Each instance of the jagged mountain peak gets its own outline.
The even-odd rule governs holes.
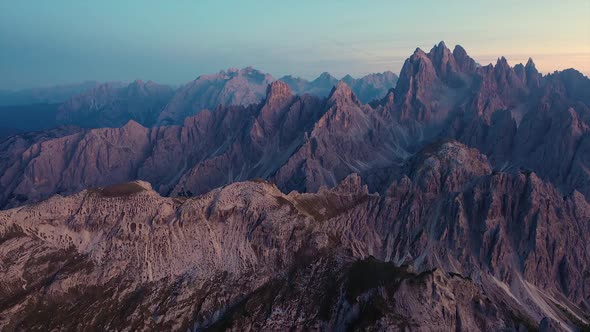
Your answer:
[[[339,80],[333,76],[329,73],[327,72],[323,72],[313,81],[312,82],[312,83],[329,82],[336,82]]]
[[[440,49],[448,49],[444,41],[441,40],[436,47],[438,47]]]
[[[406,63],[408,61],[415,61],[419,59],[426,59],[428,58],[427,53],[423,51],[419,46],[418,48],[416,48],[412,55],[411,54],[410,58],[406,59]]]
[[[497,68],[510,68],[510,66],[507,60],[504,56],[500,56],[502,57],[498,58],[494,67]]]
[[[450,54],[451,52],[444,42],[445,41],[441,41],[436,45],[434,45],[428,54],[430,56],[439,56],[442,54]]]
[[[268,85],[265,100],[264,100],[261,112],[261,121],[272,127],[276,127],[277,118],[284,107],[290,103],[293,98],[293,95],[291,89],[287,83],[280,81],[275,81]],[[268,130],[276,130],[279,128],[265,128]]]
[[[428,113],[423,111],[425,103],[431,98],[430,95],[435,91],[434,87],[439,85],[440,79],[432,60],[426,53],[418,47],[415,52],[406,60],[400,72],[399,79],[395,88],[395,94],[397,98],[397,103],[401,104],[401,108],[397,115],[401,120],[405,121],[415,117],[422,118],[429,116]],[[422,105],[419,108],[412,105],[418,102]]]
[[[457,65],[455,61],[453,53],[447,48],[445,44],[441,41],[438,45],[435,45],[427,55],[433,63],[438,74],[441,78],[446,79],[448,75],[452,75],[458,71]]]
[[[526,63],[525,68],[537,69],[536,68],[535,64],[532,58],[530,57],[529,57]]]
[[[464,47],[458,44],[454,46],[453,53],[455,57],[456,57],[460,55],[462,56],[466,56],[468,55],[466,49],[465,51]]]
[[[346,104],[353,103],[351,104],[361,105],[358,99],[349,86],[349,85],[342,81],[339,81],[333,88],[328,98],[328,104]]]
[[[477,62],[469,56],[464,48],[460,45],[456,45],[452,53],[459,68],[461,72],[469,74],[474,73],[477,67]]]
[[[266,100],[270,100],[272,99],[289,97],[292,95],[292,91],[290,86],[286,83],[282,81],[275,81],[268,85],[266,93]]]

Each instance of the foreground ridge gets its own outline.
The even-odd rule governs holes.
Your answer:
[[[40,203],[0,212],[1,277],[0,325],[3,330],[40,328],[84,330],[99,326],[105,329],[169,329],[180,330],[223,329],[247,329],[282,330],[291,328],[379,330],[388,327],[435,330],[442,325],[463,330],[513,330],[543,328],[571,329],[588,327],[588,289],[586,282],[590,257],[585,249],[589,233],[590,206],[579,192],[565,197],[533,172],[508,173],[493,171],[486,156],[454,140],[429,146],[407,160],[385,193],[371,193],[356,173],[348,176],[332,189],[322,188],[316,193],[282,193],[276,185],[265,181],[237,182],[193,198],[164,198],[142,181],[85,190],[67,197],[57,195]]]

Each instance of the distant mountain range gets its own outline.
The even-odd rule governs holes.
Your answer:
[[[100,83],[93,81],[89,81],[78,84],[63,85],[41,88],[34,88],[15,91],[6,91],[0,90],[0,106],[16,106],[38,104],[49,104],[60,103],[74,96],[85,92],[99,85]],[[112,83],[110,84],[122,86],[122,83]]]
[[[231,69],[211,75],[202,75],[195,80],[177,89],[149,81],[145,82],[137,80],[128,85],[117,82],[104,83],[88,82],[78,85],[59,86],[51,88],[33,89],[14,92],[0,92],[0,138],[21,132],[48,129],[63,125],[73,125],[86,128],[119,127],[132,120],[149,127],[183,123],[184,119],[204,109],[214,109],[221,105],[229,106],[257,104],[264,98],[267,86],[275,80],[272,76],[249,67],[242,69]],[[371,74],[357,80],[348,75],[342,79],[350,85],[363,101],[367,102],[381,98],[396,84],[397,76],[389,71],[381,74]],[[311,82],[297,78],[285,77],[281,79],[292,85],[296,93],[301,94],[307,93],[322,97],[327,96],[338,80],[325,72],[317,79]],[[29,118],[39,118],[44,120],[32,122]]]
[[[29,89],[18,91],[0,91],[0,139],[19,133],[43,130],[54,128],[60,125],[57,119],[57,114],[59,105],[73,96],[84,93],[100,84],[96,82],[84,82],[84,83],[43,88]],[[114,86],[118,83],[112,83]]]
[[[542,76],[532,60],[511,67],[504,57],[485,67],[476,63],[460,45],[451,50],[442,42],[426,52],[418,48],[404,63],[398,78],[390,73],[338,80],[325,73],[312,82],[288,76],[277,80],[251,68],[203,76],[177,90],[149,82],[135,82],[126,87],[99,86],[58,106],[56,121],[76,125],[88,120],[108,128],[65,126],[12,136],[0,141],[0,208],[0,284],[0,328],[9,330],[102,328],[108,330],[342,330],[575,331],[590,327],[590,79],[572,68]]]
[[[147,126],[153,125],[156,121],[159,114],[175,94],[172,88],[149,81],[145,82],[137,80],[126,86],[108,83],[99,85],[85,93],[74,96],[59,105],[56,118],[57,122],[62,125],[73,125],[87,128],[108,127],[120,127],[132,119]]]
[[[382,99],[389,90],[394,88],[398,78],[393,72],[387,71],[386,72],[366,75],[358,80],[349,75],[344,76],[341,80],[349,86],[362,103],[367,103],[376,100]],[[279,79],[289,85],[295,94],[301,95],[306,93],[318,96],[328,96],[333,87],[340,81],[325,71],[319,77],[312,81],[308,81],[301,78],[290,76],[285,76]]]

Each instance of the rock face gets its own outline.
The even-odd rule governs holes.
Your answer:
[[[226,329],[234,330],[339,329],[367,330],[398,329],[437,330],[442,326],[469,331],[518,330],[542,327],[549,321],[564,329],[583,328],[588,325],[588,269],[590,257],[585,248],[590,232],[590,206],[579,192],[565,198],[533,173],[492,172],[486,157],[452,140],[421,151],[402,168],[411,171],[395,178],[386,195],[370,194],[358,175],[351,175],[333,189],[312,193],[282,193],[275,185],[263,181],[235,183],[194,198],[165,198],[154,192],[149,184],[142,181],[90,189],[68,197],[57,196],[35,205],[0,212],[1,291],[0,324],[3,330],[49,328],[83,330],[98,326],[108,329],[172,329],[177,330]]]
[[[369,86],[324,75],[315,81],[334,84],[326,98],[293,93],[307,84],[292,78],[267,83],[262,91],[248,90],[226,96],[253,98],[249,106],[239,105],[196,110],[182,99],[194,115],[172,112],[171,121],[183,124],[150,128],[132,120],[119,128],[84,129],[69,127],[11,137],[0,142],[0,208],[0,228],[0,324],[2,330],[58,329],[161,330],[429,330],[452,329],[464,331],[583,330],[590,325],[590,203],[590,80],[572,69],[542,76],[531,61],[511,67],[503,57],[491,66],[478,66],[459,45],[452,52],[441,42],[426,53],[418,48],[405,63],[396,86],[381,99],[365,105],[350,86]],[[255,76],[255,82],[271,81],[266,75],[243,71],[224,72],[223,89]],[[198,81],[186,86],[186,96],[217,94]]]
[[[280,169],[275,172],[271,180],[284,190],[316,191],[322,186],[333,186],[353,172],[368,176],[378,169],[385,168],[401,161],[408,155],[403,135],[403,129],[393,127],[387,124],[387,114],[380,109],[374,109],[361,103],[344,82],[339,82],[326,102],[321,116],[314,125],[303,144],[299,147]]]

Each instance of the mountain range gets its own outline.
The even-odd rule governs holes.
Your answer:
[[[184,119],[197,113],[204,109],[214,109],[220,105],[231,106],[246,106],[260,103],[265,96],[267,85],[275,80],[272,76],[255,69],[249,67],[242,69],[231,69],[210,75],[203,75],[179,88],[175,88],[150,81],[137,80],[127,85],[120,82],[110,82],[106,83],[88,82],[82,84],[0,93],[0,139],[18,133],[36,131],[55,128],[59,126],[70,125],[86,128],[120,127],[132,120],[148,127],[178,124],[182,124]],[[381,98],[396,84],[397,76],[389,71],[381,74],[371,74],[355,80],[349,74],[342,79],[366,102]],[[294,87],[299,94],[307,93],[322,97],[326,97],[338,80],[326,72],[317,79],[310,82],[300,78],[292,79],[285,77],[281,79]],[[28,121],[31,117],[40,119],[37,121]]]
[[[585,330],[590,326],[590,80],[573,68],[542,76],[532,60],[511,67],[504,57],[485,67],[476,63],[460,45],[451,50],[441,41],[428,52],[418,49],[406,60],[398,76],[388,72],[355,80],[348,76],[338,81],[326,73],[311,82],[289,76],[277,80],[250,67],[202,77],[176,90],[150,82],[114,88],[102,84],[59,105],[57,120],[66,126],[11,136],[0,142],[0,217],[0,324],[3,330],[58,329],[90,330],[97,326],[109,330],[395,330],[524,331]],[[87,119],[98,126],[82,126]]]
[[[15,91],[0,90],[0,106],[30,105],[35,104],[52,104],[62,102],[74,96],[85,92],[99,85],[99,83],[95,81],[89,81],[76,84],[60,85],[49,87],[27,89]]]

